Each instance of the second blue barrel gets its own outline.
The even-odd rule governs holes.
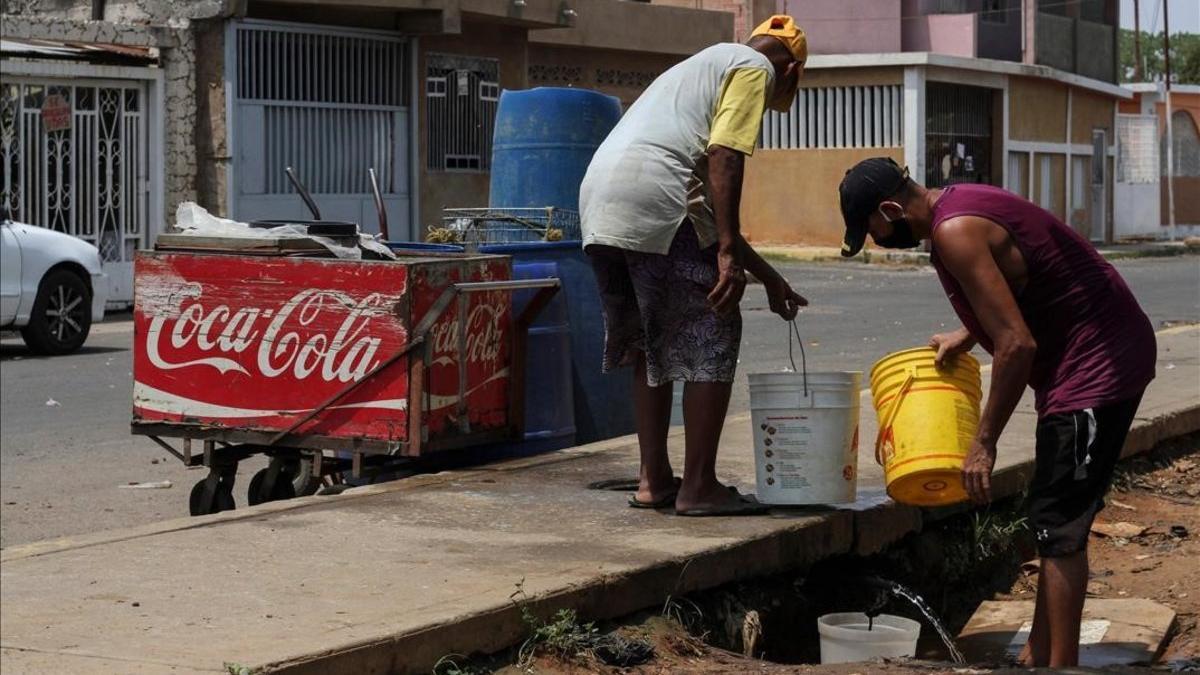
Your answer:
[[[544,87],[527,90],[511,90],[502,92],[496,116],[491,173],[489,207],[497,208],[555,207],[577,211],[580,185],[593,154],[621,117],[621,105],[618,99],[598,92],[581,89]]]

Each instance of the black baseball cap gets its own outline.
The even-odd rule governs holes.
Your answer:
[[[841,254],[845,257],[852,257],[862,249],[867,235],[869,218],[881,203],[897,193],[909,179],[908,169],[901,167],[889,157],[877,157],[863,160],[847,171],[839,187],[840,205],[846,228]]]

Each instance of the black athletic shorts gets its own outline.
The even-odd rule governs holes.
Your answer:
[[[1036,434],[1036,465],[1029,497],[1030,523],[1036,537],[1040,557],[1063,557],[1085,550],[1093,520],[1104,505],[1104,497],[1109,487],[1126,438],[1142,396],[1138,395],[1130,399],[1098,408],[1051,415],[1039,419]]]

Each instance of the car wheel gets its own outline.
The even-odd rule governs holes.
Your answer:
[[[22,336],[29,349],[37,354],[58,355],[73,352],[81,347],[89,334],[91,322],[91,295],[85,283],[77,274],[64,269],[50,271],[42,280],[32,310],[29,324],[22,331]]]

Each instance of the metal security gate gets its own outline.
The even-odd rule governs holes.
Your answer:
[[[372,198],[367,168],[376,170],[389,218],[390,235],[404,237],[409,231],[410,177],[410,43],[392,33],[341,29],[277,22],[243,21],[231,23],[226,73],[233,90],[231,139],[235,148],[231,213],[238,220],[311,217],[286,177],[285,168],[292,166],[317,202],[324,219],[358,222],[365,231],[378,232],[378,219]]]
[[[1116,135],[1117,149],[1116,174],[1114,178],[1114,237],[1118,239],[1136,236],[1156,236],[1161,231],[1159,132],[1157,115],[1132,115],[1118,114]]]
[[[0,89],[0,202],[9,208],[15,220],[64,232],[97,245],[110,280],[109,301],[126,304],[132,300],[132,261],[135,250],[146,245],[148,204],[146,87],[142,82],[130,81],[43,79],[7,76]]]

